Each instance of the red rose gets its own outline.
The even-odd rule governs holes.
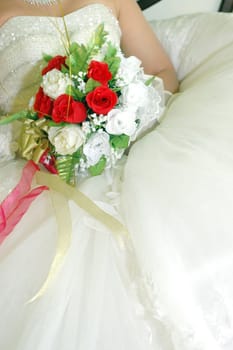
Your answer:
[[[86,99],[88,105],[92,110],[98,114],[106,114],[116,105],[117,101],[117,94],[106,86],[99,86],[94,89],[94,90],[87,94]]]
[[[68,95],[64,94],[62,95],[61,95],[55,100],[52,115],[52,119],[57,123],[63,122],[72,123],[79,123],[83,122],[86,118],[87,116],[87,112],[85,107],[83,103],[74,100],[73,97],[72,97]]]
[[[47,115],[51,115],[53,107],[53,101],[51,98],[44,94],[44,92],[42,88],[40,87],[35,97],[34,108],[34,110],[38,113],[38,117],[41,118],[45,117]]]
[[[110,71],[109,70],[108,64],[106,63],[93,60],[92,60],[89,65],[88,70],[88,78],[91,78],[99,82],[103,85],[106,85],[108,81],[112,79],[112,75]]]
[[[50,154],[49,150],[47,148],[42,155],[39,160],[39,163],[43,164],[43,165],[50,173],[54,174],[58,174],[58,172],[56,168],[56,160],[54,156],[55,155]]]
[[[65,67],[65,64],[66,56],[62,56],[58,55],[58,56],[53,57],[48,63],[46,67],[42,70],[42,75],[44,75],[48,72],[55,68],[59,70],[61,70],[63,64]]]

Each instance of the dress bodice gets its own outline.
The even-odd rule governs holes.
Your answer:
[[[65,43],[67,42],[66,29],[67,28],[70,42],[75,41],[86,44],[94,30],[100,23],[104,23],[107,32],[112,42],[116,45],[120,45],[120,36],[121,34],[118,22],[110,9],[102,4],[91,4],[65,16],[64,18],[47,17],[21,16],[12,18],[5,23],[0,29],[0,66],[5,68],[0,70],[0,112],[17,111],[25,107],[38,86],[38,82],[40,79],[40,71],[41,59],[44,53],[51,55],[64,54],[65,50]]]

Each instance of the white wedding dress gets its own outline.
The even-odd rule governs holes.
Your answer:
[[[39,289],[46,277],[55,252],[57,228],[49,193],[45,192],[32,203],[31,207],[0,248],[0,348],[6,350],[222,350],[233,350],[233,236],[232,232],[233,186],[233,113],[232,85],[233,81],[233,43],[232,39],[233,19],[232,15],[202,14],[152,23],[165,47],[169,51],[181,81],[180,93],[171,98],[159,126],[135,143],[129,153],[125,166],[120,165],[110,174],[94,177],[83,182],[80,189],[105,210],[123,221],[128,229],[132,240],[119,240],[108,230],[71,202],[73,232],[71,245],[59,273],[44,295],[32,303],[26,303]],[[0,29],[0,45],[1,87],[0,104],[2,113],[21,109],[36,90],[39,77],[40,58],[43,53],[54,54],[64,53],[59,31],[63,26],[62,18],[40,17],[17,17],[9,20]],[[65,17],[71,39],[85,42],[94,28],[103,20],[113,42],[117,44],[120,39],[120,30],[117,21],[105,5],[92,4]],[[0,153],[2,158],[0,176],[0,195],[2,200],[19,180],[24,161],[11,159],[11,131],[8,126],[0,128]]]

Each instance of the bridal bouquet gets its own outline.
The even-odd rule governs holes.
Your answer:
[[[102,173],[105,168],[112,167],[138,135],[154,121],[159,113],[161,99],[159,94],[153,86],[154,77],[145,77],[140,60],[133,56],[126,58],[118,48],[108,41],[106,32],[103,25],[99,25],[87,45],[72,43],[69,47],[66,56],[44,56],[45,65],[41,73],[41,83],[37,92],[30,101],[28,110],[17,113],[0,121],[0,125],[18,119],[22,119],[22,129],[19,141],[19,154],[24,158],[43,164],[50,172],[58,174],[65,181],[70,184],[74,184],[77,176],[97,175]]]

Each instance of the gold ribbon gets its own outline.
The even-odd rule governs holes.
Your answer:
[[[78,206],[107,227],[116,235],[128,235],[128,231],[122,223],[111,215],[107,213],[99,207],[89,198],[80,191],[78,189],[74,188],[67,184],[56,175],[52,175],[41,171],[36,173],[36,179],[38,184],[42,186],[42,184],[47,186],[51,189],[58,192],[68,199],[73,200]]]
[[[19,141],[19,152],[22,157],[28,160],[32,160],[36,163],[38,163],[42,155],[48,147],[48,141],[45,133],[48,129],[48,122],[44,119],[40,119],[35,121],[31,119],[25,119],[23,123],[22,129]]]
[[[111,215],[107,213],[99,207],[89,198],[77,189],[72,187],[59,178],[59,176],[53,175],[41,171],[36,173],[36,181],[38,185],[47,185],[51,191],[52,199],[58,226],[58,237],[56,253],[52,263],[47,277],[41,288],[29,302],[32,302],[43,295],[48,288],[50,284],[54,279],[60,267],[70,245],[72,230],[71,214],[70,213],[68,201],[72,200],[82,209],[112,231],[115,236],[128,236],[129,234],[124,225],[118,220]]]
[[[71,239],[72,229],[72,224],[70,211],[68,201],[64,196],[57,192],[51,190],[50,193],[52,201],[53,206],[55,211],[56,220],[58,228],[58,233],[56,253],[54,257],[47,277],[45,281],[40,289],[33,298],[32,298],[27,302],[30,303],[34,301],[43,295],[52,281],[55,277],[69,248]]]

